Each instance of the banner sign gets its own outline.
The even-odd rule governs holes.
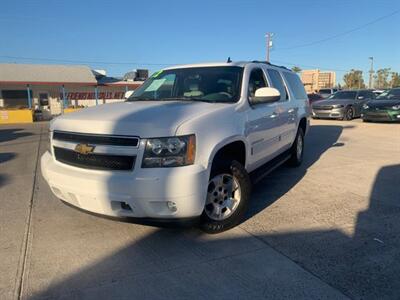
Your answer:
[[[70,92],[66,93],[66,98],[69,100],[85,100],[96,99],[95,94],[95,92]],[[98,92],[98,99],[124,99],[125,92],[123,92],[117,91],[119,92]],[[63,99],[63,96],[61,92],[60,95],[60,99]]]

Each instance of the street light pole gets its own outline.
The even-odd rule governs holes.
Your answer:
[[[373,62],[374,58],[373,57],[369,57],[369,58],[371,62],[369,74],[369,88],[372,89],[373,83],[373,72],[374,74],[373,66]]]

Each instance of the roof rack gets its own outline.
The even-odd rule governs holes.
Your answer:
[[[250,62],[255,63],[261,63],[276,67],[285,69],[290,71],[290,69],[286,68],[288,67],[276,65],[266,61],[262,61],[254,60]]]

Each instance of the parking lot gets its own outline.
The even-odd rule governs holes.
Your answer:
[[[357,299],[398,299],[400,291],[400,125],[363,123],[359,120],[337,121],[312,120],[312,127],[306,139],[305,163],[298,169],[283,167],[268,176],[254,187],[250,209],[245,222],[230,231],[216,235],[207,235],[196,229],[166,229],[113,221],[87,214],[65,205],[54,197],[40,174],[39,158],[48,146],[48,123],[37,123],[30,125],[7,125],[0,128],[0,299],[78,298],[175,299],[217,299],[226,298],[255,299],[262,298],[335,299],[350,298]]]

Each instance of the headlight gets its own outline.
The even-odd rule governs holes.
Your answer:
[[[395,110],[400,110],[400,104],[398,105],[396,105],[392,106],[392,109]]]
[[[183,136],[162,138],[148,139],[146,145],[142,163],[142,168],[174,167],[190,165],[194,163],[196,146],[195,135],[189,135]]]
[[[368,109],[370,107],[366,104],[364,104],[363,107],[363,109]]]
[[[342,108],[345,106],[343,105],[332,105],[333,108]]]

